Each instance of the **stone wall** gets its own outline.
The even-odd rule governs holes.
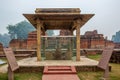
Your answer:
[[[27,44],[26,40],[24,40],[14,39],[10,41],[9,46],[10,47],[15,50],[16,49],[26,49],[27,48]]]
[[[82,35],[81,36],[81,48],[84,49],[103,49],[104,47],[113,46],[114,46],[114,45],[113,41],[108,40],[105,38],[104,38],[103,34],[99,34],[98,35],[97,30],[93,30],[95,31],[88,31],[84,33],[86,34]]]
[[[81,49],[103,49],[105,47],[110,46],[114,46],[114,43],[113,42],[108,40],[104,38],[103,34],[99,34],[98,35],[97,30],[93,30],[95,31],[88,31],[84,33],[86,34],[82,35],[81,36],[81,40],[80,42],[81,46],[80,44]],[[37,39],[36,41],[37,36],[36,31],[32,31],[34,32],[30,32],[28,36],[28,39],[23,41],[17,40],[15,39],[10,42],[10,47],[18,49],[20,48],[27,49],[25,48],[30,49],[36,49]],[[55,48],[56,38],[49,37],[51,38],[47,38],[45,41],[47,42],[44,43],[43,41],[42,44],[40,45],[45,45],[47,47]],[[60,36],[71,35],[70,31],[68,30],[61,30],[60,32]],[[59,41],[61,41],[60,43],[64,44],[68,44],[68,43],[70,39],[68,38],[63,38]],[[74,38],[73,43],[75,49],[76,47],[76,41]],[[44,46],[42,46],[43,49]],[[43,35],[42,32],[41,34]],[[44,40],[40,40],[42,41]]]

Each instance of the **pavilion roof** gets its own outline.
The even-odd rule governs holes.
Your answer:
[[[39,18],[43,23],[44,30],[45,28],[46,30],[49,29],[72,29],[73,25],[73,22],[78,19],[79,19],[82,21],[80,22],[82,27],[88,20],[94,16],[94,14],[80,14],[80,9],[78,8],[37,8],[35,12],[37,13],[31,14],[23,14],[34,27],[36,28],[36,19]]]

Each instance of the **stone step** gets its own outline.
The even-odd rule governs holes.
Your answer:
[[[44,68],[44,72],[42,73],[47,74],[76,74],[76,70],[75,67],[71,66],[47,66]]]
[[[49,66],[49,70],[55,70],[53,69],[57,70],[55,69],[59,70],[60,69],[61,70],[62,69],[66,70],[64,69],[71,69],[71,67],[69,66]]]
[[[74,66],[45,66],[44,68],[43,77],[42,75],[42,80],[80,80],[78,76],[77,75],[76,70]]]
[[[66,71],[52,71],[48,72],[44,72],[44,74],[76,74],[76,72]]]

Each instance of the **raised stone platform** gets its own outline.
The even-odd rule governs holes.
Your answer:
[[[49,60],[37,61],[37,58],[35,57],[29,57],[31,58],[26,58],[22,60],[21,60],[18,62],[19,66],[27,67],[28,65],[30,67],[35,66],[33,67],[37,66],[35,67],[44,66],[96,66],[98,63],[99,62],[85,57],[81,57],[81,60],[80,61],[70,60]]]
[[[44,68],[44,66],[75,66],[77,72],[84,71],[101,71],[101,69],[97,67],[98,63],[99,62],[85,57],[81,57],[81,61],[69,60],[49,60],[37,61],[37,58],[35,57],[31,57],[27,58],[17,61],[19,66],[21,67],[17,70],[14,72],[43,72]],[[0,67],[0,72],[4,73],[7,72],[7,65],[3,65],[5,66]],[[110,69],[111,71],[111,66]]]
[[[37,58],[35,57],[29,57],[31,58],[26,58],[22,60],[18,61],[18,65],[21,67],[15,72],[43,72],[44,66],[75,66],[77,72],[82,71],[97,71],[101,70],[101,69],[97,67],[98,63],[99,62],[85,57],[81,57],[81,61],[69,60],[49,60],[37,61]]]

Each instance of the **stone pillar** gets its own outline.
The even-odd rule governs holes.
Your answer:
[[[77,20],[76,23],[76,61],[80,61],[80,20]]]
[[[42,60],[41,57],[41,28],[42,24],[39,19],[36,20],[37,26],[36,25],[37,29],[37,61],[41,61]]]

